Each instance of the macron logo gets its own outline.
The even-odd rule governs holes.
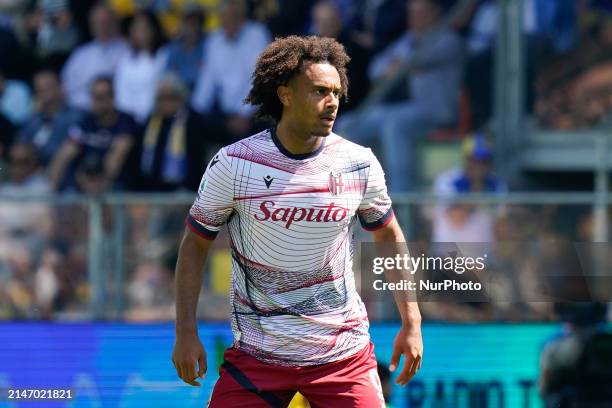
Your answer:
[[[210,164],[209,168],[211,168],[216,164],[219,162],[219,157],[218,155],[214,157]]]
[[[274,179],[274,178],[269,175],[266,176],[262,178],[265,183],[267,188],[269,188],[271,184]]]

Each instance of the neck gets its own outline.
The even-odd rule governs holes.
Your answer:
[[[227,26],[225,30],[226,36],[232,39],[234,39],[239,33],[244,23],[244,20],[241,21]]]
[[[94,41],[104,45],[111,42],[114,38],[114,36],[110,35],[106,36],[99,36],[94,39]]]
[[[283,146],[292,154],[304,154],[312,152],[318,149],[323,142],[323,137],[313,135],[293,125],[288,120],[282,119],[277,125],[276,132],[277,137]]]

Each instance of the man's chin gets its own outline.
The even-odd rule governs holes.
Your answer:
[[[329,136],[332,132],[332,127],[326,127],[317,129],[312,133],[313,136],[320,137],[325,137]]]

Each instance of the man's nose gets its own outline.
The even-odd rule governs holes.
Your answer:
[[[326,103],[326,108],[332,108],[336,109],[338,107],[339,103],[339,96],[332,92],[330,92],[327,98]]]

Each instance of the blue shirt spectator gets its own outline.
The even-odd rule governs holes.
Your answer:
[[[39,105],[39,111],[32,116],[18,133],[17,140],[23,143],[32,143],[39,150],[40,160],[43,167],[47,166],[68,135],[68,130],[81,118],[81,112],[68,107],[64,102],[58,76],[50,71],[42,71],[37,73],[34,79],[35,96]]]
[[[179,76],[185,85],[192,91],[195,86],[198,75],[203,65],[204,39],[204,34],[202,29],[205,18],[201,7],[195,6],[186,7],[182,15],[181,30],[177,39],[176,39],[167,46],[167,64],[166,69],[175,73]]]
[[[0,112],[8,118],[14,125],[19,126],[30,116],[32,108],[31,103],[31,93],[28,87],[24,82],[16,80],[10,80],[5,78],[2,72],[0,72]]]
[[[552,41],[555,50],[560,53],[568,52],[577,42],[577,25],[576,4],[575,0],[558,0],[554,1],[544,0],[524,0],[523,5],[522,16],[523,33]],[[470,52],[475,54],[490,49],[494,44],[494,40],[499,24],[499,7],[496,0],[486,0],[477,10],[472,22],[468,41]]]
[[[126,184],[126,175],[122,173],[126,159],[134,144],[134,140],[137,130],[136,124],[130,115],[117,110],[114,103],[114,94],[111,78],[102,77],[95,80],[91,87],[92,111],[85,114],[81,121],[70,128],[68,138],[64,143],[49,167],[49,177],[54,189],[73,188],[77,186],[76,179],[77,170],[85,163],[101,163],[101,183],[99,187],[103,190],[113,187],[120,187]]]

